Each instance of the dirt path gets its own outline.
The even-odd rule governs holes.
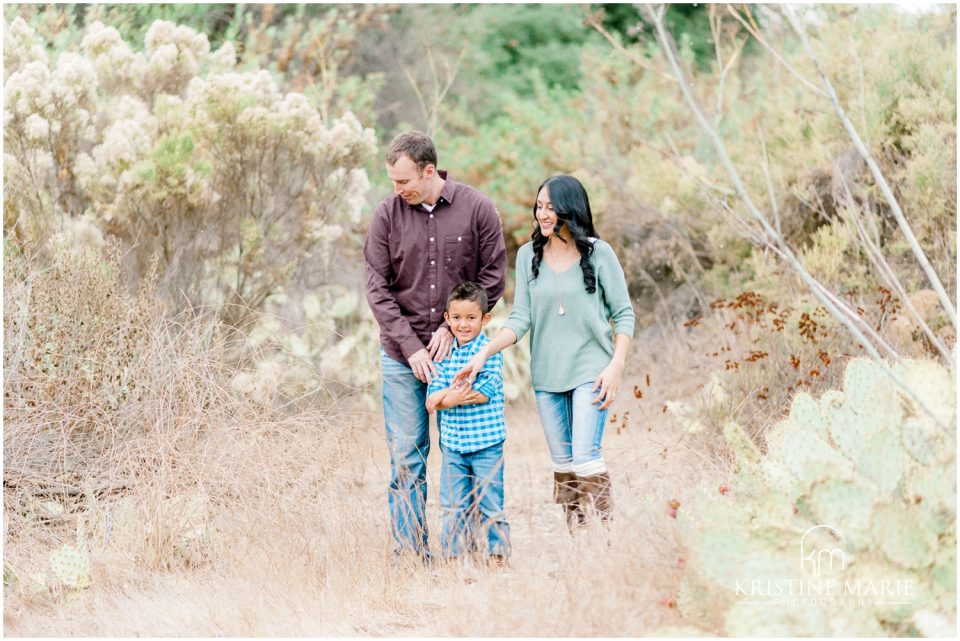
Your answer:
[[[660,627],[683,624],[673,604],[682,562],[675,529],[676,522],[668,513],[667,503],[693,485],[703,472],[701,455],[686,445],[687,438],[661,418],[662,399],[649,391],[643,401],[630,394],[613,408],[604,437],[604,451],[613,482],[617,517],[609,532],[595,532],[571,540],[564,524],[561,509],[552,502],[552,476],[547,449],[532,399],[507,404],[508,437],[505,452],[506,513],[511,524],[513,555],[510,569],[492,579],[487,571],[442,577],[434,588],[423,599],[443,609],[451,582],[474,584],[488,599],[492,590],[522,602],[530,592],[559,593],[562,605],[554,622],[537,613],[543,627],[522,625],[516,632],[493,627],[489,633],[520,634],[631,636],[649,634]],[[375,419],[357,433],[355,446],[367,463],[362,469],[360,486],[366,500],[386,511],[385,479],[390,476],[381,420]],[[431,424],[431,452],[428,465],[428,520],[434,549],[439,526],[438,493],[441,457],[436,432]],[[416,624],[390,625],[376,629],[378,634],[458,635],[456,629],[429,619]],[[642,377],[625,382],[624,391],[646,385]],[[546,580],[559,584],[554,592],[537,586]],[[597,608],[600,601],[606,617],[588,611]],[[604,585],[601,593],[590,591],[595,584]],[[590,572],[590,578],[579,577],[577,572]],[[574,574],[563,578],[573,568]]]

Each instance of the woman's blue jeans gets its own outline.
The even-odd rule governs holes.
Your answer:
[[[599,403],[590,403],[600,392],[591,391],[594,383],[586,383],[571,390],[559,393],[536,391],[536,402],[540,419],[552,460],[554,472],[572,472],[580,476],[593,476],[607,471],[601,452],[601,441],[608,411],[599,409]]]
[[[427,385],[416,378],[408,365],[392,359],[381,348],[381,366],[383,382],[383,401],[386,435],[391,461],[391,477],[388,493],[392,535],[396,543],[395,552],[411,551],[423,557],[429,557],[428,537],[425,513],[427,494],[426,464],[430,448],[429,415],[425,407]]]

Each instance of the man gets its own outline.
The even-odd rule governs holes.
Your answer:
[[[366,297],[381,330],[381,361],[386,434],[391,457],[391,478],[388,498],[396,555],[410,550],[425,560],[430,559],[425,513],[427,492],[426,463],[430,447],[429,416],[425,406],[427,388],[437,374],[437,364],[447,356],[454,338],[442,319],[447,298],[454,287],[465,280],[479,283],[486,292],[491,310],[504,292],[505,248],[500,218],[491,200],[472,187],[456,182],[444,171],[437,169],[437,151],[431,139],[421,132],[409,131],[395,136],[386,154],[386,170],[395,190],[375,208],[364,246],[366,269]]]

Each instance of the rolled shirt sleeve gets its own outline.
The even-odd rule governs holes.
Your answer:
[[[504,326],[514,332],[518,341],[527,333],[531,325],[531,308],[529,286],[532,251],[529,244],[521,247],[517,254],[515,272],[516,276],[514,302],[511,312]]]
[[[606,309],[614,325],[614,334],[623,334],[633,339],[635,327],[635,316],[626,281],[624,272],[612,248],[608,244],[604,243],[598,246],[601,267],[599,275]]]
[[[502,367],[503,359],[502,354],[498,353],[487,359],[482,370],[478,373],[477,378],[472,386],[474,390],[486,396],[489,400],[493,400],[499,389],[502,389]]]
[[[449,385],[452,378],[445,364],[449,362],[449,359],[439,365],[437,376],[434,377],[428,387],[427,392],[427,396],[447,388]]]
[[[477,217],[479,260],[480,268],[477,277],[477,281],[484,289],[488,298],[488,311],[492,310],[503,295],[505,287],[506,257],[506,252],[501,220],[494,205],[486,198],[481,207]]]

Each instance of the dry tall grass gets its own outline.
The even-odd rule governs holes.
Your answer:
[[[122,291],[120,274],[82,255],[65,255],[43,270],[8,255],[5,288],[5,371],[4,490],[5,633],[11,635],[218,635],[639,635],[680,622],[673,600],[683,562],[668,505],[707,473],[722,478],[720,460],[705,460],[695,436],[685,433],[673,416],[658,411],[667,400],[696,391],[689,367],[703,346],[690,344],[671,354],[639,346],[632,359],[627,389],[635,385],[646,394],[622,401],[604,439],[618,511],[614,524],[571,539],[551,498],[549,459],[537,419],[526,401],[508,410],[507,505],[515,551],[509,568],[497,572],[476,566],[422,568],[391,563],[386,497],[389,468],[380,412],[332,414],[329,409],[284,415],[234,386],[235,369],[225,364],[226,341],[201,316],[175,323],[163,319],[147,293],[132,299]],[[67,543],[89,554],[92,564],[90,588],[76,590],[56,578],[48,562],[49,553]],[[435,435],[429,470],[429,522],[436,546],[440,454]],[[115,388],[125,395],[114,403],[105,401]],[[37,339],[43,316],[45,344]]]
[[[676,591],[687,553],[680,547],[669,505],[685,509],[688,493],[704,480],[718,488],[729,479],[729,454],[719,436],[726,420],[741,421],[762,444],[763,428],[779,420],[790,394],[779,388],[761,400],[757,392],[784,368],[789,351],[816,359],[817,345],[796,345],[801,325],[776,332],[769,306],[752,297],[730,300],[697,322],[681,322],[637,335],[620,401],[613,408],[604,441],[618,511],[613,524],[571,539],[551,498],[550,459],[530,400],[519,400],[507,410],[506,499],[515,552],[508,568],[498,572],[475,566],[424,568],[392,564],[386,495],[389,467],[381,413],[322,408],[283,414],[271,400],[269,380],[250,385],[251,372],[227,364],[238,349],[203,315],[166,321],[147,287],[136,298],[126,294],[117,256],[105,264],[96,255],[66,252],[45,268],[13,254],[5,262],[4,594],[5,633],[16,636],[59,635],[133,636],[412,635],[636,636],[683,623],[676,609]],[[54,576],[48,555],[67,542],[90,555],[91,587],[77,591]],[[429,469],[428,521],[437,546],[440,454],[435,434]],[[813,386],[831,385],[833,364]],[[761,347],[769,356],[749,361]]]

